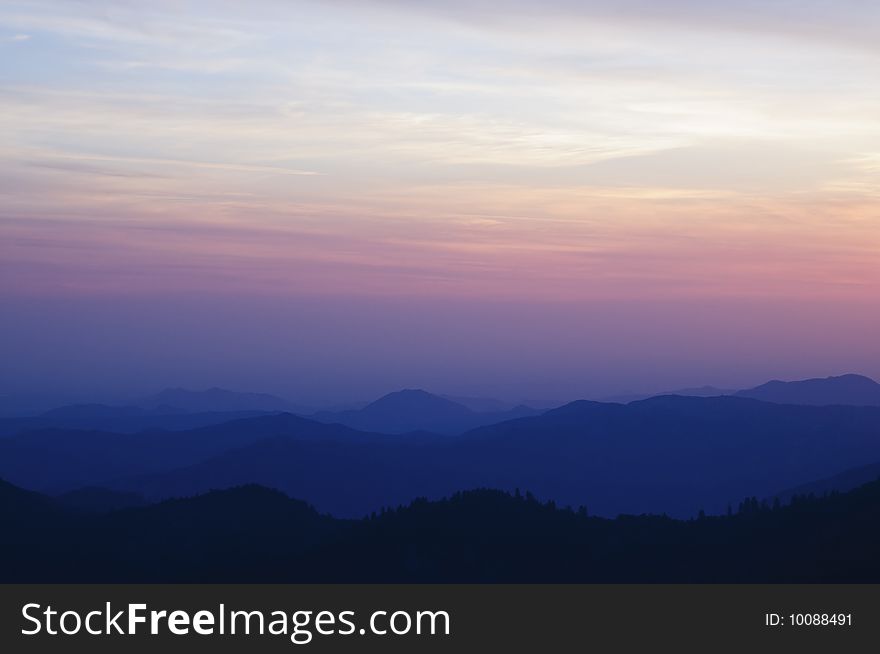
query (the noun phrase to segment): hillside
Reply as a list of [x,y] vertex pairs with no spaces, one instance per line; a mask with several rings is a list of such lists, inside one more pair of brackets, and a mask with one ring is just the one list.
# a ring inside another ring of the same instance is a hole
[[[707,582],[880,582],[880,481],[847,493],[821,498],[797,498],[788,506],[770,506],[745,498],[730,515],[682,521],[660,516],[624,516],[610,520],[540,502],[530,495],[487,490],[463,492],[434,503],[424,500],[359,521],[343,521],[323,516],[305,504],[265,488],[248,486],[97,516],[70,515],[43,511],[36,522],[21,523],[0,542],[0,581],[5,582],[400,582],[589,582],[593,583],[650,582],[698,583]],[[0,484],[0,520],[32,510],[33,496]]]

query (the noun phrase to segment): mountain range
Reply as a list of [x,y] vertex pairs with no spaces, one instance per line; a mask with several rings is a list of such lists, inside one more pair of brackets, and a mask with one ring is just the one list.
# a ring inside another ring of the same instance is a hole
[[315,439],[333,442],[383,440],[391,437],[357,432],[340,425],[327,425],[288,414],[273,414],[236,420],[185,431],[148,431],[135,434],[51,429],[23,432],[0,440],[0,476],[19,485],[48,492],[62,492],[114,479],[165,471],[207,459],[223,452],[233,451],[264,439],[281,435],[288,440]]
[[835,405],[880,406],[880,384],[864,375],[848,374],[840,376],[789,382],[775,380],[751,389],[735,392],[738,397],[746,397],[775,403],[809,405]]
[[277,396],[261,393],[242,393],[215,387],[202,391],[196,391],[180,388],[167,388],[154,395],[139,400],[136,404],[141,407],[154,410],[163,408],[181,411],[206,413],[211,412],[247,411],[305,413],[311,411],[307,408],[295,405]]
[[599,401],[613,403],[626,403],[666,395],[675,395],[695,397],[713,397],[725,395],[732,395],[777,403],[805,405],[831,405],[835,404],[861,406],[880,406],[880,384],[868,377],[856,374],[843,375],[794,381],[774,380],[753,388],[738,390],[717,388],[713,386],[704,386],[650,394],[631,394],[604,397]]
[[422,500],[357,521],[334,519],[277,491],[250,485],[134,508],[91,514],[0,481],[0,520],[6,529],[0,544],[0,582],[123,582],[294,582],[573,583],[746,583],[880,583],[880,481],[848,492],[820,498],[796,497],[789,505],[762,503],[746,497],[727,515],[680,521],[661,516],[622,516],[611,520],[537,501],[532,495],[488,490],[468,490],[434,502]]
[[[401,504],[420,496],[438,498],[468,487],[529,488],[540,497],[566,504],[586,504],[598,515],[652,512],[688,517],[701,510],[717,514],[741,496],[784,497],[810,489],[845,490],[872,479],[873,465],[880,460],[880,406],[863,406],[876,383],[864,377],[848,375],[820,380],[777,382],[723,397],[660,396],[624,404],[579,401],[542,413],[524,407],[498,412],[473,410],[449,399],[415,389],[392,393],[358,410],[327,412],[307,417],[271,412],[189,412],[183,409],[81,405],[61,408],[33,418],[0,420],[0,476],[25,488],[56,494],[94,487],[141,496],[151,501],[251,483],[277,488],[336,516],[357,518],[382,507]],[[118,506],[113,499],[83,492],[72,498],[84,506]],[[786,403],[746,398],[747,393],[768,394]]]
[[33,490],[58,493],[93,485],[137,493],[152,500],[253,483],[273,487],[314,504],[319,510],[343,517],[359,517],[385,506],[395,506],[419,496],[438,498],[468,487],[528,488],[537,495],[564,504],[587,504],[596,515],[654,512],[686,517],[703,510],[716,514],[747,493],[765,497],[880,459],[880,407],[782,405],[735,397],[702,398],[666,396],[623,405],[581,401],[538,415],[481,427],[456,437],[419,434],[388,435],[359,431],[337,424],[326,424],[289,414],[264,415],[186,431],[131,434],[53,430],[27,432],[0,440],[0,477]]
[[738,391],[727,389],[723,389],[707,385],[695,388],[686,388],[656,393],[638,394],[627,394],[603,397],[599,401],[609,403],[619,403],[626,404],[628,403],[665,395],[675,395],[693,397],[712,397],[735,394]]
[[239,419],[264,415],[266,412],[254,411],[188,412],[165,406],[150,409],[134,406],[113,406],[98,404],[84,404],[60,407],[35,416],[0,418],[0,437],[8,436],[22,432],[51,429],[67,429],[109,431],[121,433],[134,433],[155,430],[182,431]]
[[489,399],[444,397],[413,389],[392,393],[359,408],[295,415],[279,397],[221,391],[164,391],[140,406],[70,405],[29,417],[0,419],[0,519],[5,535],[0,541],[0,581],[407,582],[880,582],[880,403],[875,382],[858,374],[793,382],[774,381],[742,392],[703,387],[624,403],[577,401],[546,411],[506,406]]
[[[500,411],[476,411],[456,401],[418,389],[407,389],[386,395],[361,409],[336,412],[319,412],[308,417],[321,422],[342,424],[360,430],[396,434],[411,432],[426,431],[443,434],[459,434],[477,427],[522,417],[536,415],[541,412],[522,405]],[[487,406],[490,402],[483,400],[483,407]]]

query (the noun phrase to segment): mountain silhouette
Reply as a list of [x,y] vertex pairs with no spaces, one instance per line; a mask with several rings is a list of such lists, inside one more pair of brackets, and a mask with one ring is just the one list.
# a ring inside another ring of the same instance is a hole
[[783,501],[790,501],[792,497],[808,495],[815,495],[820,496],[835,492],[842,492],[849,491],[862,485],[880,479],[880,462],[861,466],[841,472],[829,477],[804,484],[776,494],[771,499],[778,498]]
[[143,399],[138,404],[144,408],[172,407],[191,412],[261,411],[266,412],[308,412],[306,408],[294,406],[284,399],[269,394],[236,392],[215,387],[202,391],[196,391],[179,388],[168,388],[152,396]]
[[266,438],[280,436],[290,439],[330,439],[340,442],[388,438],[378,435],[362,434],[341,425],[327,425],[288,414],[274,414],[244,419],[178,432],[156,431],[133,434],[55,429],[31,431],[0,439],[0,476],[27,488],[54,493],[59,493],[87,486],[98,485],[107,480],[148,474],[192,464],[220,453],[242,447]]
[[498,413],[510,410],[514,405],[495,398],[483,397],[472,397],[448,395],[441,395],[440,397],[464,406],[472,411],[480,413]]
[[682,521],[655,515],[621,516],[613,520],[591,516],[584,507],[573,510],[537,500],[533,495],[484,489],[455,493],[439,501],[416,500],[406,506],[381,511],[364,520],[346,521],[322,515],[307,504],[270,489],[251,485],[97,515],[71,511],[45,497],[0,482],[0,519],[7,529],[0,543],[0,582],[109,582],[122,583],[203,582],[550,583],[744,583],[863,583],[880,581],[880,481],[823,498],[795,497],[789,505],[770,505],[745,497],[727,515]]
[[406,389],[386,395],[361,409],[338,412],[319,412],[309,417],[322,422],[337,423],[361,430],[397,434],[422,431],[444,434],[458,434],[479,426],[539,413],[522,405],[506,411],[477,412],[455,401],[417,389]]
[[769,402],[804,405],[835,405],[880,406],[880,384],[865,376],[853,374],[788,382],[775,380],[754,388],[736,392],[737,397],[746,397]]
[[[787,405],[729,396],[707,398],[663,396],[624,405],[579,401],[538,415],[487,425],[458,436],[434,436],[427,433],[381,434],[285,414],[262,415],[184,431],[151,431],[135,434],[51,429],[27,432],[0,439],[0,476],[25,488],[56,494],[92,485],[137,494],[153,500],[252,483],[273,487],[309,502],[322,511],[341,517],[358,518],[382,506],[396,506],[417,497],[440,498],[463,488],[490,487],[505,490],[529,488],[540,497],[566,504],[588,503],[597,515],[652,512],[688,517],[702,510],[717,514],[746,493],[766,497],[864,465],[865,461],[880,461],[880,407]],[[378,406],[408,400],[398,395]],[[439,406],[429,395],[427,404]]]
[[[217,491],[188,499],[175,499],[149,506],[94,514],[72,509],[36,494],[28,494],[4,482],[0,486],[0,519],[7,525],[10,516],[25,515],[31,517],[17,523],[18,529],[4,537],[0,550],[5,564],[0,570],[0,579],[104,579],[112,581],[183,578],[205,582],[221,578],[239,581],[238,575],[254,576],[253,567],[267,571],[273,557],[283,553],[286,558],[326,540],[347,523],[320,515],[303,502],[293,500],[274,490],[253,486]],[[39,573],[11,570],[10,564],[22,565],[42,558],[45,569]],[[230,572],[223,574],[224,561]]]
[[[286,435],[282,430],[260,429],[253,425],[273,418],[250,419],[202,430],[216,435],[221,428],[231,431],[226,443],[234,443],[240,432],[248,435],[241,447],[227,447],[174,468],[106,478],[114,489],[134,491],[152,499],[203,492],[252,482],[274,487],[337,516],[358,518],[382,506],[396,506],[419,496],[438,498],[464,488],[489,487],[505,490],[530,487],[537,496],[570,505],[588,503],[597,515],[652,512],[688,517],[700,510],[721,514],[729,504],[750,493],[763,498],[880,458],[880,407],[792,406],[733,397],[702,398],[666,396],[623,405],[580,401],[543,414],[482,427],[456,437],[418,439],[339,431],[342,426],[314,423]],[[315,431],[314,438],[296,437],[294,432]],[[9,475],[11,470],[0,461],[0,474]]]
[[134,433],[151,430],[167,430],[176,431],[192,429],[242,418],[264,415],[262,411],[245,411],[201,412],[191,413],[171,407],[161,406],[151,409],[133,406],[111,406],[99,404],[85,404],[60,407],[36,416],[5,418],[0,418],[0,437],[7,436],[27,431],[50,429],[66,429],[107,431],[123,433]]
[[713,386],[706,385],[701,387],[687,388],[648,394],[627,394],[611,396],[601,398],[601,402],[626,404],[632,402],[667,395],[674,395],[694,397],[712,397],[735,394],[736,390],[718,388]]

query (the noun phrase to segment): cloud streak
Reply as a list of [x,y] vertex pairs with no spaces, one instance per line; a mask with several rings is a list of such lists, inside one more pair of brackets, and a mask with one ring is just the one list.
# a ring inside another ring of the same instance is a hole
[[[0,67],[0,218],[19,288],[110,288],[132,284],[146,289],[209,288],[220,277],[240,289],[408,294],[423,290],[446,295],[565,297],[727,296],[866,293],[876,291],[876,152],[880,151],[878,61],[865,36],[877,26],[878,10],[870,4],[785,3],[653,2],[396,2],[114,3],[112,12],[90,3],[43,2],[6,3],[0,10],[3,33],[33,36],[16,65]],[[54,229],[78,246],[67,252],[45,235]],[[127,252],[121,257],[98,254],[105,248]]]

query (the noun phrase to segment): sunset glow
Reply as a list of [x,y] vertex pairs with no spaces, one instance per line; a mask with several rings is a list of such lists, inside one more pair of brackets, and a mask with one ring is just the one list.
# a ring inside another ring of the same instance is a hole
[[[472,302],[486,333],[514,332],[486,342],[482,373],[468,372],[474,391],[571,396],[666,384],[759,382],[771,357],[778,374],[832,374],[849,368],[880,375],[880,52],[880,5],[862,2],[647,2],[467,2],[463,1],[37,2],[0,3],[0,300],[23,307],[65,301],[105,316],[118,298],[149,303],[159,315],[180,297],[209,295],[222,304],[255,297],[289,306],[306,297],[329,316],[340,306],[351,321],[373,321],[351,301],[389,303],[398,329],[411,301],[448,316],[441,307]],[[289,342],[273,333],[274,344],[310,373],[349,345],[315,338],[326,329],[319,320]],[[43,378],[49,369],[26,352],[37,347],[26,333],[46,315],[23,309],[19,320],[2,328],[19,372],[2,379]],[[506,366],[489,369],[534,339],[545,345],[547,357],[525,368],[535,382],[508,388]],[[398,360],[372,378],[376,389],[409,381],[406,342]],[[571,326],[558,342],[539,317],[561,306]],[[351,377],[366,380],[381,337],[350,355],[364,366]],[[457,342],[439,317],[421,336],[428,342]],[[766,335],[753,341],[754,355],[731,352],[739,331]],[[521,307],[528,319],[513,325],[492,303]],[[280,387],[280,371],[245,377],[258,386]],[[417,382],[444,384],[455,372],[435,367]],[[617,302],[601,329],[585,317]],[[110,387],[130,374],[105,371],[95,384]],[[651,356],[681,361],[658,377]],[[232,375],[235,360],[192,381]],[[321,395],[298,380],[283,388]],[[360,381],[351,381],[349,395],[370,394]],[[256,308],[241,328],[270,315]],[[581,343],[581,335],[595,333],[605,342]],[[147,378],[158,383],[167,370],[157,368]]]

